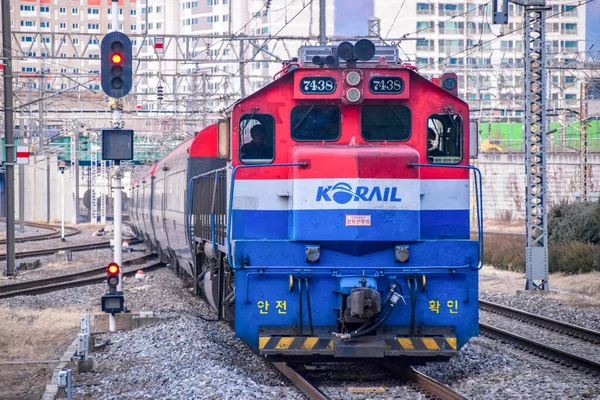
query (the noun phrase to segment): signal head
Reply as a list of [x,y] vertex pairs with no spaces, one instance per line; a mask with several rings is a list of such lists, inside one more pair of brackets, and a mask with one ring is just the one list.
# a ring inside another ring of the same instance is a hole
[[361,39],[355,43],[354,48],[354,54],[358,60],[363,61],[369,61],[374,57],[375,53],[375,46],[373,42],[367,39]]
[[352,60],[354,56],[354,47],[352,43],[345,41],[339,44],[337,48],[338,56],[342,59],[346,61]]
[[129,93],[131,89],[133,81],[132,71],[133,73],[132,61],[133,57],[131,41],[128,36],[121,32],[109,32],[103,39],[101,45],[101,81],[103,91],[109,96],[113,98],[119,98],[123,97]]

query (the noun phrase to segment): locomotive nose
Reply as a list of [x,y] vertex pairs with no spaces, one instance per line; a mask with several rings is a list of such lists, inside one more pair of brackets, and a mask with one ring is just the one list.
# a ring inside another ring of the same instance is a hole
[[292,185],[292,240],[345,241],[351,242],[360,241],[382,242],[419,240],[419,215],[420,193],[419,172],[417,168],[410,168],[409,163],[419,163],[419,153],[411,147],[402,145],[393,147],[319,146],[304,146],[295,148],[292,152],[292,162],[307,162],[307,168],[294,169]]

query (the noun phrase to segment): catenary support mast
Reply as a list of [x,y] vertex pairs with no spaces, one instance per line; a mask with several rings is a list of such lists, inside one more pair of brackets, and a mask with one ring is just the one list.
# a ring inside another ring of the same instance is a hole
[[[524,85],[525,101],[524,131],[525,137],[526,187],[526,290],[549,290],[547,212],[546,136],[547,132],[547,98],[548,94],[545,31],[545,13],[548,9],[544,0],[514,0],[511,1],[524,7],[524,51],[525,73]],[[508,24],[508,0],[493,0],[493,24]]]
[[15,184],[14,179],[14,165],[15,161],[14,152],[13,92],[12,81],[12,54],[10,8],[10,0],[2,0],[2,32],[3,54],[3,70],[5,126],[6,168],[5,176],[6,180],[6,270],[7,277],[14,275],[15,269],[15,212],[14,208],[15,194],[14,188]]

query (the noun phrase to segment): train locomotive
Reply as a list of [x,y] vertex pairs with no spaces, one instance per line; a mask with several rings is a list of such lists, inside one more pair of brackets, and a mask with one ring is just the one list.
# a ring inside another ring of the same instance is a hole
[[[377,46],[365,38],[356,43],[300,47],[298,58],[288,62],[267,86],[233,104],[225,118],[201,131],[173,151],[133,184],[131,214],[132,228],[181,273],[193,281],[196,294],[203,296],[220,318],[231,323],[237,336],[269,360],[302,360],[401,359],[410,364],[451,358],[478,332],[478,271],[482,260],[481,175],[468,163],[477,151],[477,131],[469,121],[469,106],[458,97],[456,74],[449,73],[428,81],[412,65],[400,62],[395,46]],[[471,240],[471,201],[475,202],[479,238]],[[470,175],[474,176],[472,197]]]

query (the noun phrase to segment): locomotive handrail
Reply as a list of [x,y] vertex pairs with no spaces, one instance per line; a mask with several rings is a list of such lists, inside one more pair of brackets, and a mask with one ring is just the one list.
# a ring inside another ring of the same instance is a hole
[[483,211],[482,188],[482,176],[481,172],[477,167],[469,165],[469,166],[448,165],[442,164],[429,164],[409,163],[408,167],[434,167],[458,169],[465,169],[472,170],[474,175],[474,181],[476,198],[477,208],[478,233],[479,253],[479,264],[476,270],[481,270],[483,267],[484,243],[483,230]]
[[268,164],[242,165],[237,166],[232,169],[229,201],[228,208],[228,213],[227,232],[226,234],[227,238],[228,254],[227,254],[229,266],[233,269],[241,269],[241,266],[237,267],[234,263],[234,257],[232,256],[231,243],[231,224],[233,207],[234,195],[234,189],[236,172],[240,169],[245,168],[273,167],[306,167],[308,163],[304,162],[298,163],[290,163]]
[[[224,167],[197,175],[191,178],[189,182],[190,187],[189,194],[190,194],[189,201],[189,209],[190,211],[187,215],[186,221],[187,223],[186,231],[186,235],[189,239],[190,247],[191,251],[192,239],[192,217],[194,210],[193,206],[194,204],[193,200],[194,198],[194,181],[199,179],[208,177],[212,174],[216,175],[215,176],[215,181],[214,188],[215,192],[218,182],[218,173],[227,169]],[[216,255],[216,246],[217,248],[216,240],[215,215],[215,193],[213,193],[213,200],[211,208],[211,236],[213,244],[213,250]]]

